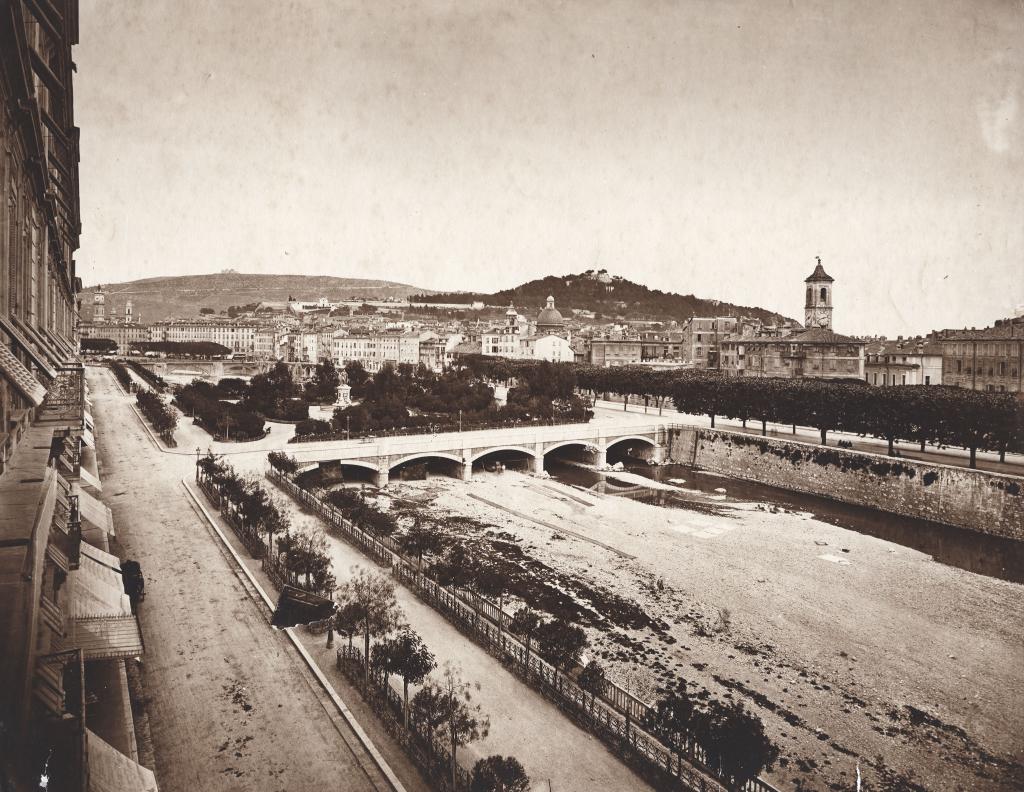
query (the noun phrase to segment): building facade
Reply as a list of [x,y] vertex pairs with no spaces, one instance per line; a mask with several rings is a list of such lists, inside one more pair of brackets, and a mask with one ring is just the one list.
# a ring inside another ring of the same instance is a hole
[[595,338],[590,340],[589,346],[590,350],[590,363],[598,366],[607,367],[638,364],[642,358],[642,342],[638,339],[605,339]]
[[1024,316],[997,321],[993,327],[976,330],[946,330],[941,333],[943,384],[983,391],[1024,393]]
[[904,339],[900,338],[895,340],[882,340],[871,342],[865,347],[865,379],[869,384],[882,386],[905,385],[943,385],[942,344],[933,338],[918,338]]
[[737,330],[740,321],[739,317],[693,317],[685,324],[682,335],[682,352],[683,360],[694,368],[703,369],[720,369],[720,344]]
[[84,371],[78,352],[78,295],[81,290],[73,258],[79,242],[78,133],[73,114],[72,49],[78,38],[78,9],[76,0],[0,0],[0,399],[0,621],[0,788],[68,792],[102,788],[104,778],[133,778],[133,788],[156,792],[154,775],[131,759],[134,732],[127,686],[106,682],[125,678],[125,660],[142,654],[141,635],[123,586],[119,558],[109,553],[110,512],[93,494],[100,489],[92,419],[88,409]]
[[0,337],[6,362],[0,370],[0,433],[3,437],[0,463],[10,455],[18,435],[11,425],[28,417],[39,405],[37,394],[54,380],[58,364],[77,348],[77,294],[80,289],[73,256],[79,245],[78,129],[74,124],[72,96],[72,46],[77,40],[77,4],[60,1],[60,19],[52,18],[38,4],[19,1],[0,3],[0,198]]

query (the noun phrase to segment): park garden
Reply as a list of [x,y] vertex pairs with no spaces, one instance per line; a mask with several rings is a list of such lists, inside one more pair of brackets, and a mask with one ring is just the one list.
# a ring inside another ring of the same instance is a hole
[[336,409],[330,421],[313,421],[298,426],[295,442],[345,438],[370,434],[455,431],[527,424],[585,422],[593,413],[575,391],[575,382],[570,372],[548,364],[540,365],[527,376],[520,377],[515,387],[510,389],[506,404],[500,406],[495,403],[493,386],[469,368],[452,368],[439,374],[421,365],[402,364],[396,367],[386,365],[372,376],[356,361],[345,366],[346,377],[356,404]]

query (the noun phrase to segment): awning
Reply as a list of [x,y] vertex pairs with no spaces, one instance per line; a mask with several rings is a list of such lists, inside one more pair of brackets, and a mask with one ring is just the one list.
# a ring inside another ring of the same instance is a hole
[[30,325],[24,322],[16,316],[11,316],[10,318],[15,326],[19,329],[23,337],[27,337],[30,343],[34,344],[35,350],[43,356],[53,367],[55,371],[63,364],[63,356],[57,353],[52,343],[43,337],[41,333]]
[[98,477],[88,470],[84,464],[79,467],[80,485],[90,487],[97,492],[102,492],[102,485]]
[[31,373],[15,356],[6,344],[0,344],[0,369],[5,375],[7,379],[11,380],[21,393],[32,402],[35,407],[41,405],[46,395],[46,390]]
[[43,370],[51,380],[56,378],[56,372],[43,357],[29,342],[25,337],[11,322],[0,316],[0,325],[18,344],[32,359],[36,366]]
[[47,662],[45,658],[37,659],[36,672],[33,681],[33,692],[36,697],[51,714],[57,717],[62,717],[65,711],[65,700],[62,676],[63,664]]
[[55,545],[54,541],[50,541],[47,545],[46,552],[48,557],[61,569],[67,574],[70,569],[70,562],[66,553]]
[[70,573],[68,578],[69,592],[68,614],[75,619],[90,618],[104,616],[132,616],[130,599],[124,591],[118,558],[96,548],[83,546],[78,569]]
[[92,731],[86,729],[88,761],[88,792],[157,792],[158,788],[153,772],[137,763],[103,740]]
[[131,616],[100,616],[95,617],[72,619],[68,621],[67,637],[64,642],[65,647],[82,649],[85,661],[120,658],[127,659],[143,655],[142,637],[136,619]]
[[80,516],[83,522],[83,530],[86,522],[93,528],[104,532],[111,536],[115,535],[111,509],[92,495],[76,485],[72,489],[72,494],[78,495]]
[[44,595],[41,599],[40,613],[43,620],[50,628],[53,632],[59,635],[64,635],[64,619],[62,611],[57,604]]
[[272,625],[279,628],[292,627],[298,624],[308,624],[312,622],[321,621],[331,616],[336,610],[336,604],[331,600],[306,591],[285,584],[272,618]]
[[95,450],[95,438],[92,430],[87,425],[78,433],[84,443]]

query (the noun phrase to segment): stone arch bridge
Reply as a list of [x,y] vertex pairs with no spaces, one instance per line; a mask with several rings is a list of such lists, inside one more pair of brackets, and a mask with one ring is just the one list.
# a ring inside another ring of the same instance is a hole
[[387,486],[391,472],[400,466],[421,461],[445,460],[459,467],[463,480],[471,478],[474,463],[489,455],[504,452],[522,455],[530,462],[533,473],[543,472],[545,455],[559,449],[574,446],[581,447],[589,453],[592,462],[600,467],[606,463],[608,449],[623,444],[643,445],[649,450],[651,461],[662,462],[669,425],[662,423],[633,423],[615,426],[598,423],[552,426],[535,426],[398,437],[385,437],[346,441],[329,441],[289,445],[287,451],[298,460],[303,471],[322,465],[338,464],[366,469],[375,473],[378,487]]

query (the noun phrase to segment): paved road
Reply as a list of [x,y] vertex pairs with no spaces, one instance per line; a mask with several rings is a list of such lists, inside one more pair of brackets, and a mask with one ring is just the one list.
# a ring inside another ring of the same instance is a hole
[[388,788],[356,739],[325,710],[321,691],[284,636],[271,629],[242,579],[190,505],[179,480],[193,471],[193,459],[156,451],[109,372],[90,367],[88,375],[94,407],[105,501],[113,510],[120,545],[127,555],[140,561],[146,577],[147,597],[139,612],[145,643],[144,671],[158,782],[163,792],[326,789],[371,790]]

